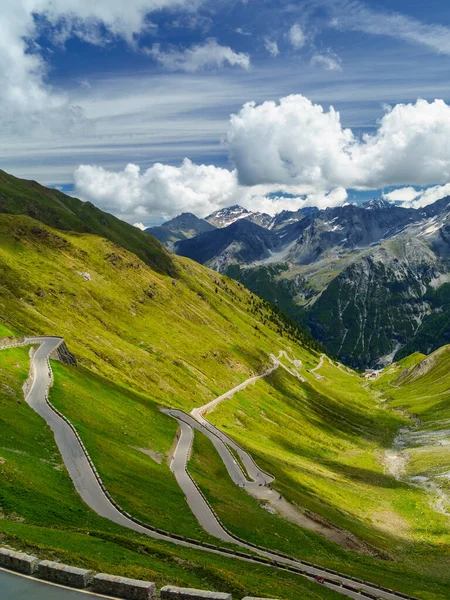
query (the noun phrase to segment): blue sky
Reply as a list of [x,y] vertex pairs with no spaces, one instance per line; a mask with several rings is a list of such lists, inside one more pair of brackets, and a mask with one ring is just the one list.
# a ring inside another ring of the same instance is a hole
[[[0,157],[2,168],[17,175],[69,190],[128,220],[153,224],[186,209],[202,214],[236,201],[255,209],[275,211],[282,208],[284,192],[288,209],[307,203],[322,206],[363,199],[405,188],[398,198],[418,206],[448,192],[450,153],[446,128],[450,126],[450,9],[444,0],[426,2],[341,0],[203,0],[96,0],[5,0],[0,8],[0,132]],[[339,122],[328,112],[331,104],[340,115]],[[243,114],[242,106],[250,101],[256,105]],[[279,101],[290,96],[295,100],[283,103]],[[230,124],[231,114],[239,116]]]

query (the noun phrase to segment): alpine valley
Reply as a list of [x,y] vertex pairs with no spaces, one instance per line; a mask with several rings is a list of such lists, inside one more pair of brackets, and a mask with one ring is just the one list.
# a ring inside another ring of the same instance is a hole
[[404,208],[378,197],[359,206],[350,204],[325,210],[309,207],[294,212],[284,211],[272,217],[235,206],[217,212],[201,220],[191,215],[184,215],[173,220],[186,222],[187,226],[167,243],[167,230],[171,230],[171,222],[151,230],[152,234],[183,256],[189,257],[243,283],[255,293],[278,306],[322,343],[329,353],[354,368],[381,367],[416,351],[428,353],[450,342],[450,198],[446,197],[421,209]]
[[[374,382],[327,355],[321,346],[278,308],[249,291],[243,284],[169,251],[153,237],[88,203],[0,172],[0,556],[3,561],[16,549],[51,563],[58,573],[72,567],[156,583],[190,588],[191,598],[271,598],[317,600],[356,598],[443,600],[448,599],[450,512],[448,432],[449,345],[427,356],[417,352],[389,366]],[[392,255],[392,273],[399,274],[414,269],[437,295],[446,272],[435,257],[446,250],[438,231],[445,231],[445,200],[420,212],[387,207],[373,209],[352,207],[279,216],[266,229],[256,222],[267,217],[232,211],[231,224],[202,233],[209,241],[211,262],[218,253],[216,240],[224,247],[228,233],[240,241],[228,253],[250,252],[252,263],[297,252],[295,268],[318,268],[322,257],[349,253],[344,271],[365,263],[369,272]],[[182,216],[173,230],[185,236],[178,246],[194,242],[195,219]],[[276,263],[260,265],[287,289],[295,284]],[[369,250],[356,249],[359,240],[368,246],[394,224],[398,233]],[[320,249],[333,235],[353,238],[354,250],[336,242]],[[323,299],[333,280],[328,273],[323,284]],[[227,211],[215,216],[215,224],[226,224]],[[298,242],[309,237],[308,253]],[[43,586],[40,581],[27,579],[30,586]],[[16,577],[1,569],[0,578]]]

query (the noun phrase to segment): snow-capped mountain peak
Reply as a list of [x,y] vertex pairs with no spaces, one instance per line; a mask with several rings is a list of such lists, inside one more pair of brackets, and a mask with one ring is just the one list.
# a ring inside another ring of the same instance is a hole
[[369,210],[384,209],[389,209],[394,207],[396,205],[380,197],[376,197],[371,200],[364,203],[360,206]]
[[206,221],[218,228],[223,228],[228,226],[241,219],[245,218],[263,227],[268,227],[272,219],[270,215],[264,213],[252,212],[238,205],[232,205],[234,206],[227,207],[214,212],[205,218]]

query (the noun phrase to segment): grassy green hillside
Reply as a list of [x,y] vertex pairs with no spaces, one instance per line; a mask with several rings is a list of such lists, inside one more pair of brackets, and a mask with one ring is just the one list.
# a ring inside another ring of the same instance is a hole
[[450,363],[450,346],[444,346],[427,357],[417,353],[386,369],[383,375],[374,385],[381,394],[389,407],[398,412],[409,416],[408,429],[400,433],[398,441],[405,449],[399,448],[403,464],[401,477],[417,485],[434,491],[431,502],[434,509],[445,516],[448,524],[450,517],[450,387],[449,383]]
[[[177,278],[156,273],[137,257],[107,240],[88,234],[57,232],[27,217],[0,215],[0,318],[9,328],[26,333],[50,333],[64,337],[83,365],[114,381],[144,392],[162,404],[187,408],[195,406],[200,398],[213,398],[215,394],[238,383],[260,368],[268,361],[268,353],[278,349],[280,335],[293,340],[295,336],[309,343],[308,339],[241,286],[186,259],[175,258],[179,273]],[[81,273],[89,273],[90,280],[86,281]]]
[[176,268],[169,254],[159,242],[153,237],[99,209],[89,202],[83,202],[54,189],[49,189],[33,181],[19,179],[0,170],[0,213],[4,213],[16,215],[25,215],[57,229],[97,234],[119,245],[140,257],[145,263],[161,273],[176,275]]

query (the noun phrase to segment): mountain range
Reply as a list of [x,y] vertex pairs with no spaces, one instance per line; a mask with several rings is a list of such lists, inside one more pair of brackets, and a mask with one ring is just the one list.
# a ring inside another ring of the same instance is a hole
[[295,211],[284,211],[272,217],[234,206],[214,213],[200,222],[215,225],[218,229],[191,233],[173,242],[171,248],[177,253],[195,260],[240,281],[260,296],[276,304],[307,329],[334,355],[350,366],[361,368],[383,366],[414,351],[428,353],[450,341],[450,198],[446,197],[428,206],[417,209],[400,207],[378,197],[359,206],[349,204],[324,210],[308,207]]

